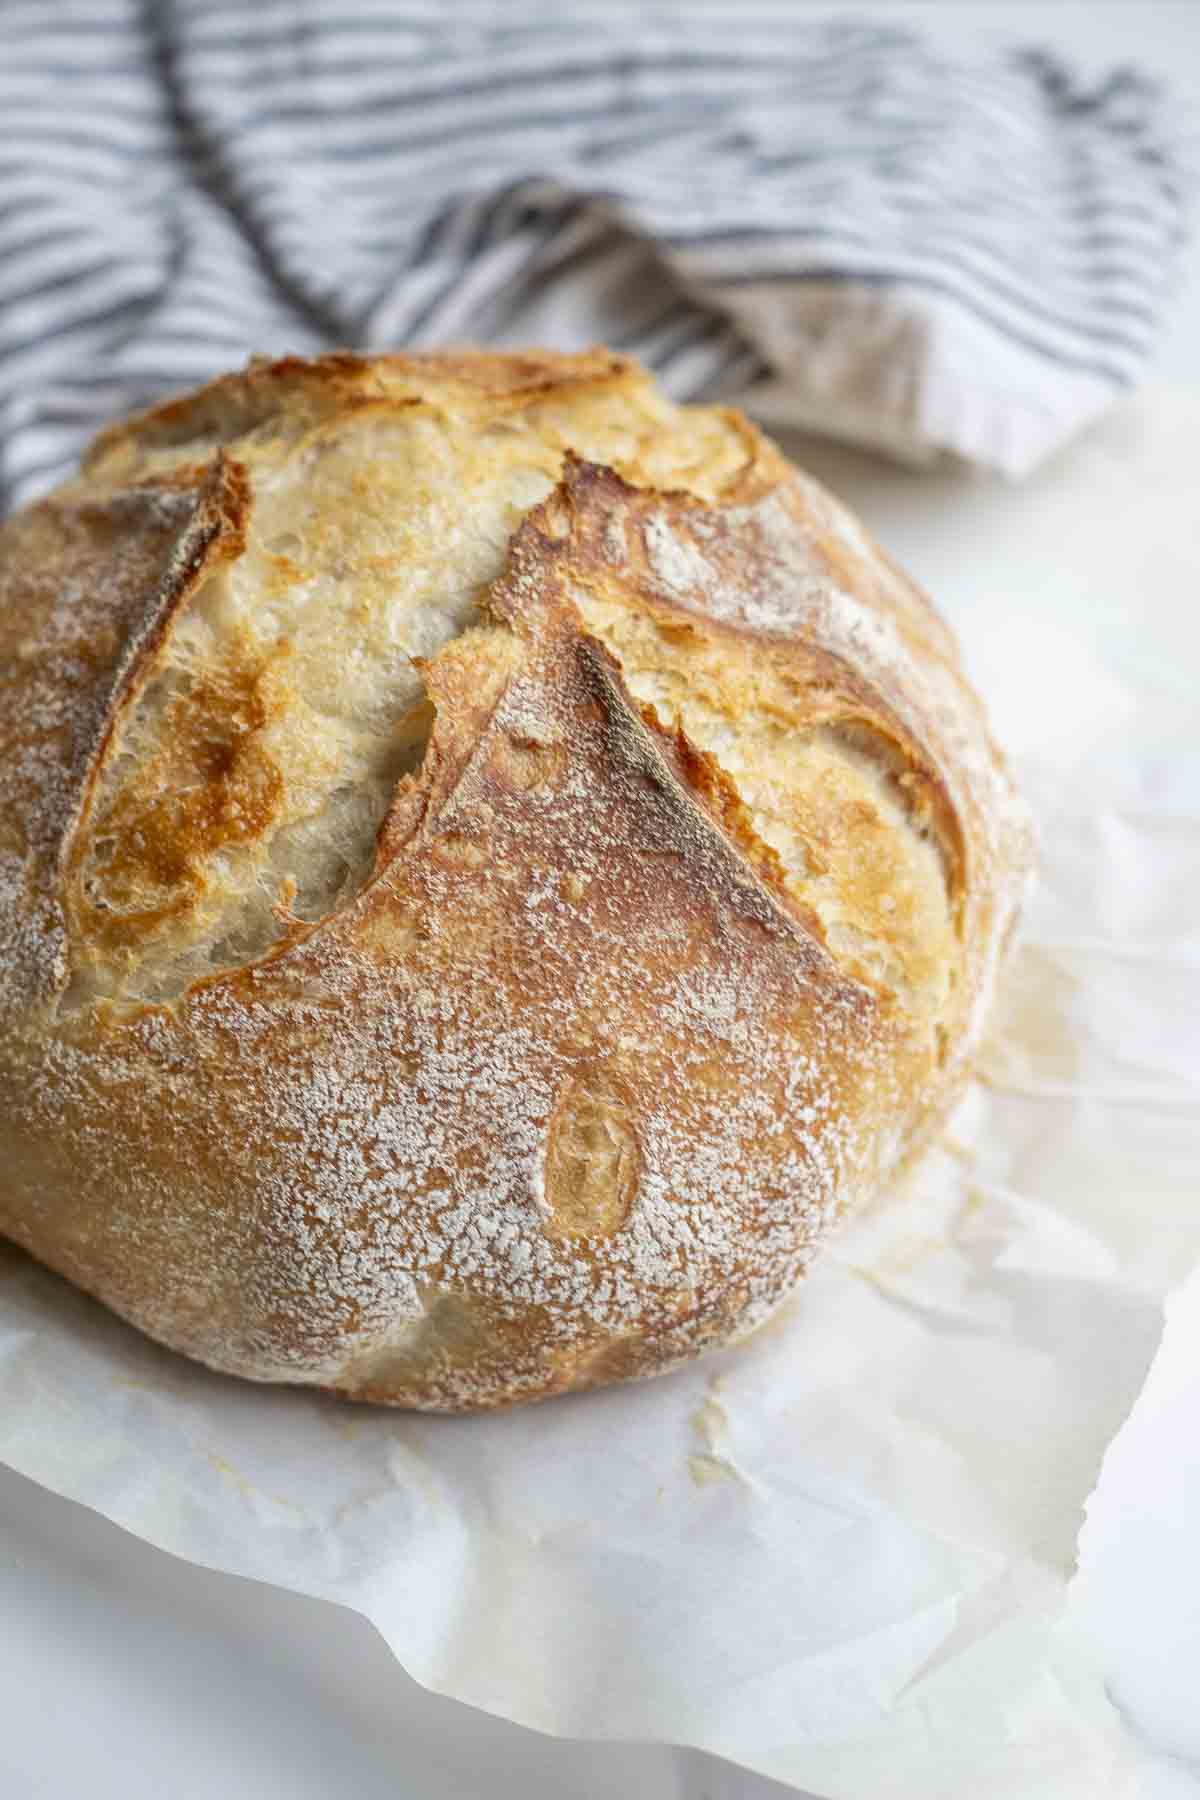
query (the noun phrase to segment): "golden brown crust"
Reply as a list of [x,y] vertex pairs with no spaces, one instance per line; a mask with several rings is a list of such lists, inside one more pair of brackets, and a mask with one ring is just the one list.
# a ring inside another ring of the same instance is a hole
[[[3,528],[0,569],[0,1230],[162,1341],[234,1374],[323,1385],[360,1399],[451,1410],[493,1406],[656,1371],[755,1326],[799,1274],[833,1219],[870,1195],[942,1115],[960,1086],[1027,860],[1026,829],[944,626],[844,513],[736,415],[671,410],[623,358],[459,354],[262,363],[104,434],[77,483]],[[331,877],[319,830],[342,807],[348,871]],[[402,584],[440,555],[437,578],[401,607]],[[462,561],[475,570],[452,608],[437,598]],[[382,810],[364,811],[347,772],[362,768]],[[445,544],[458,519],[487,541]]]
[[146,449],[169,449],[211,435],[226,439],[245,434],[289,411],[328,417],[340,408],[413,403],[416,390],[474,391],[493,408],[526,404],[539,395],[560,395],[577,387],[619,382],[637,371],[632,361],[598,348],[573,355],[530,353],[439,352],[416,357],[401,354],[364,356],[350,352],[332,352],[317,359],[254,357],[245,370],[232,373],[111,426],[96,437],[83,460],[84,473],[103,473],[106,466]]

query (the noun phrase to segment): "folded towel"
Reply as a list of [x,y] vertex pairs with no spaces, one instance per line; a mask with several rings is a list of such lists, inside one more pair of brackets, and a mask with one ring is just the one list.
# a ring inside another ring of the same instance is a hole
[[443,4],[443,0],[205,0],[5,0],[0,60],[0,510],[52,484],[103,419],[239,362],[249,353],[479,341],[572,347],[599,340],[641,356],[679,398],[735,397],[769,419],[864,441],[911,458],[947,452],[1020,476],[1101,411],[1140,372],[1159,328],[1184,233],[1184,137],[1161,90],[1131,69],[1089,86],[1054,56],[1024,49],[963,62],[908,28],[775,11],[629,5]]

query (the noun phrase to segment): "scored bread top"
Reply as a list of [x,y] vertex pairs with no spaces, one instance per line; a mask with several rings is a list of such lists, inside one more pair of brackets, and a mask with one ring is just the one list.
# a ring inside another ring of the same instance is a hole
[[103,439],[88,461],[91,482],[181,478],[226,446],[253,489],[230,497],[239,553],[208,572],[176,617],[157,665],[121,718],[120,735],[99,775],[77,854],[72,906],[83,991],[153,996],[180,990],[190,979],[258,953],[281,936],[280,906],[296,919],[315,921],[371,874],[378,830],[400,777],[420,764],[432,717],[417,662],[481,621],[481,606],[521,519],[554,488],[568,451],[626,470],[636,481],[712,494],[748,460],[746,438],[718,412],[677,413],[648,384],[599,357],[577,359],[549,381],[535,363],[517,366],[503,387],[501,359],[335,362],[318,385],[307,368],[267,370],[243,383],[225,385],[231,406],[207,428],[212,400],[164,410],[133,430]]
[[[947,631],[845,510],[731,411],[671,406],[628,361],[598,351],[577,357],[457,355],[265,362],[104,434],[76,482],[5,528],[0,589],[0,951],[17,1193],[0,1225],[166,1340],[238,1372],[332,1384],[413,1404],[477,1405],[660,1367],[692,1345],[754,1322],[803,1264],[827,1219],[871,1187],[933,1127],[962,1078],[1027,864],[1026,828]],[[61,1163],[96,1196],[91,1225],[59,1220],[43,1244],[27,1219],[55,1157],[36,1138],[56,1110],[117,1144],[123,1199],[69,1142]],[[168,1151],[153,1141],[173,1108],[172,1142],[191,1118],[194,1195],[155,1197]],[[207,1269],[185,1297],[172,1231]],[[131,1241],[162,1267],[122,1276]],[[218,1244],[241,1272],[237,1293],[212,1265]]]

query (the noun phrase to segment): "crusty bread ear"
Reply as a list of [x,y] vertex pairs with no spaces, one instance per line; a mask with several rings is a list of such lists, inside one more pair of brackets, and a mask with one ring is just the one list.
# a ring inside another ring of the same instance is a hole
[[631,364],[596,351],[580,357],[478,355],[264,362],[105,435],[76,483],[3,528],[0,562],[0,1229],[163,1341],[235,1374],[324,1384],[360,1397],[442,1409],[495,1405],[656,1370],[755,1325],[806,1265],[823,1231],[929,1137],[961,1085],[1028,862],[1027,828],[944,626],[845,512],[732,412],[671,406]]
[[[341,404],[337,376],[357,367],[337,360],[318,383],[309,364],[282,365],[272,410],[251,402],[267,370],[252,371],[245,387],[227,383],[228,417],[212,413],[213,397],[196,400],[197,416],[214,419],[211,439],[179,441],[178,406],[165,409],[171,479],[205,479],[191,460],[235,441],[254,477],[253,498],[229,496],[243,534],[237,558],[217,557],[201,571],[113,725],[76,843],[70,898],[79,956],[72,998],[169,998],[206,974],[251,960],[284,937],[291,921],[316,922],[361,888],[374,869],[377,833],[402,776],[419,766],[433,721],[419,666],[464,629],[481,628],[487,588],[500,574],[512,530],[559,478],[566,444],[674,482],[703,464],[709,481],[745,460],[744,437],[714,414],[682,415],[678,427],[653,389],[623,381],[608,357],[566,363],[560,382],[480,383],[473,359],[377,365]],[[163,466],[161,414],[91,454],[88,467],[99,482],[116,466],[142,480]],[[229,438],[250,424],[253,439]]]

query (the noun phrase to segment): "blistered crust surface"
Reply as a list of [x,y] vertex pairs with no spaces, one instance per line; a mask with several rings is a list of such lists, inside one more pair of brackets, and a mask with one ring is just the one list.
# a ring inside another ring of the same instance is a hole
[[[361,888],[373,872],[376,834],[400,779],[419,765],[432,721],[419,666],[452,638],[483,623],[482,607],[521,520],[552,490],[571,448],[632,471],[644,482],[689,481],[704,490],[746,462],[746,441],[719,413],[680,414],[603,359],[581,358],[552,383],[518,362],[509,389],[468,359],[358,365],[335,358],[320,385],[307,364],[260,371],[192,402],[194,418],[173,408],[92,455],[97,480],[122,470],[178,480],[220,450],[244,472],[249,492],[241,555],[209,572],[181,612],[103,759],[81,823],[71,897],[82,997],[166,998],[217,968],[237,966],[286,936],[289,921],[314,922]],[[229,401],[223,428],[189,436],[223,392]]]
[[1026,827],[944,627],[847,514],[733,414],[672,407],[621,359],[463,356],[260,364],[101,439],[80,482],[4,528],[0,549],[0,932],[9,953],[0,985],[0,1228],[162,1340],[235,1374],[327,1384],[360,1397],[446,1409],[492,1405],[655,1370],[754,1326],[802,1271],[824,1231],[932,1131],[962,1080],[1027,863]]

